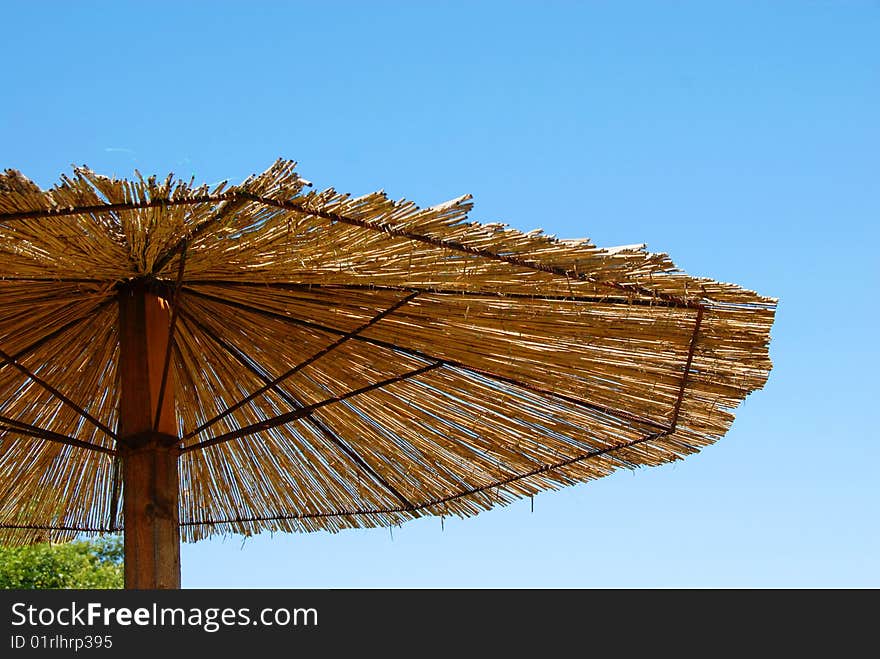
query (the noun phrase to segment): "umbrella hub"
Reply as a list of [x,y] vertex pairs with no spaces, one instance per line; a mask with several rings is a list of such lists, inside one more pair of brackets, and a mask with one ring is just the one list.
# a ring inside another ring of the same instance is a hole
[[178,449],[180,442],[180,438],[175,435],[166,434],[154,431],[146,431],[127,436],[120,436],[119,443],[119,447],[122,452],[131,452],[139,450],[155,448],[157,449],[174,447]]
[[152,274],[140,275],[124,280],[118,281],[113,288],[120,294],[124,293],[129,295],[150,294],[163,300],[170,304],[174,294],[175,283],[170,280],[158,277]]

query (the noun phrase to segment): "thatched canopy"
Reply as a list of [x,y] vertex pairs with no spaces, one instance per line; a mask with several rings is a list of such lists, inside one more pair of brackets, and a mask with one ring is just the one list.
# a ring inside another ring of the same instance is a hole
[[121,529],[123,525],[117,446],[119,394],[119,289],[137,280],[161,296],[171,308],[172,340],[167,362],[167,395],[173,396],[180,440],[180,525],[183,539],[194,540],[215,532],[306,531],[395,524],[423,515],[469,515],[537,492],[604,476],[616,469],[658,465],[692,454],[723,436],[733,420],[732,410],[769,377],[768,343],[776,301],[737,286],[684,275],[665,254],[647,253],[641,245],[602,250],[586,240],[565,240],[468,221],[469,196],[426,209],[376,193],[356,198],[331,190],[311,191],[290,162],[282,161],[237,186],[200,187],[172,179],[111,180],[82,167],[45,192],[11,169],[0,178],[0,538],[15,543]]

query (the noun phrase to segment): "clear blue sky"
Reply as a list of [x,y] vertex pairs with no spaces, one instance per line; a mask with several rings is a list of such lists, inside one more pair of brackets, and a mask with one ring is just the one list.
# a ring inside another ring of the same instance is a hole
[[468,192],[475,196],[473,219],[591,239],[600,245],[646,242],[692,274],[730,281],[781,298],[770,351],[775,365],[767,387],[746,400],[730,433],[716,445],[674,466],[630,472],[535,498],[532,514],[528,500],[466,520],[425,519],[389,530],[214,540],[183,547],[183,586],[330,587],[567,586],[880,586],[877,305],[880,185],[880,4],[873,2],[294,3],[243,2],[3,2],[0,167],[15,167],[46,187],[77,162],[107,174],[174,173],[202,181],[239,180],[281,156],[293,158],[315,186],[364,193],[379,188],[426,206]]

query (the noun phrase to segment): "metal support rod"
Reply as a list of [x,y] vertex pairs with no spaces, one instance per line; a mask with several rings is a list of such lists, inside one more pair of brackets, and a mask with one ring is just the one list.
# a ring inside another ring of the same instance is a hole
[[694,329],[691,338],[680,387],[674,407],[670,424],[670,428],[673,433],[676,430],[680,411],[689,378],[698,338],[705,310],[701,307],[698,311],[696,316]]
[[[240,364],[250,372],[260,379],[295,410],[301,409],[306,405],[273,380],[264,367],[258,364],[239,349],[219,336],[202,322],[189,315],[186,311],[182,311],[181,315],[187,321],[191,323],[234,358]],[[329,442],[343,452],[369,476],[387,490],[405,505],[410,506],[411,502],[373,468],[331,428],[325,423],[310,413],[302,419],[310,425]]]
[[280,200],[269,198],[244,191],[237,191],[238,196],[263,204],[308,215],[381,233],[388,236],[397,237],[430,245],[434,247],[467,254],[484,259],[501,262],[531,270],[544,272],[568,279],[588,282],[596,286],[675,303],[677,307],[692,308],[699,308],[703,306],[700,301],[693,300],[632,284],[626,284],[598,279],[590,275],[565,268],[523,258],[518,255],[502,254],[456,241],[416,233],[388,225],[383,225],[371,220],[350,217],[337,213],[309,207],[297,201]]
[[337,403],[359,395],[397,383],[420,375],[443,366],[443,363],[435,362],[393,377],[335,396],[305,406],[299,409],[268,419],[247,426],[182,448],[182,453],[204,448],[251,435],[283,425],[302,418],[327,405]]
[[306,359],[293,366],[270,382],[265,384],[245,397],[185,435],[184,440],[200,433],[251,401],[292,376],[301,370],[323,357],[377,323],[416,297],[420,293],[416,292],[411,293],[388,308],[381,311],[365,323],[349,332],[342,333],[339,339],[318,351]]
[[[440,296],[451,298],[483,298],[487,300],[520,300],[577,303],[635,306],[682,309],[682,307],[673,301],[652,298],[636,297],[624,292],[616,292],[605,295],[549,294],[502,291],[446,288],[436,287],[370,284],[316,283],[292,283],[269,281],[248,281],[209,279],[193,279],[186,282],[192,286],[236,287],[301,292],[307,292],[314,290],[333,293],[354,291],[371,293],[406,292],[418,292],[423,295]],[[689,308],[684,308],[682,312],[687,312]]]
[[[68,322],[49,333],[13,354],[8,357],[12,360],[18,360],[56,338],[75,326],[85,322],[89,320],[106,306],[114,302],[114,298],[110,297],[97,304],[94,308],[89,310],[89,313],[94,315],[82,315]],[[0,369],[6,366],[11,360],[3,359],[0,363]]]
[[115,433],[107,426],[42,378],[20,363],[11,355],[0,349],[0,356],[3,360],[4,365],[8,364],[20,372],[28,379],[46,391],[80,416],[105,433],[109,436],[115,439]]
[[5,432],[14,433],[47,441],[92,451],[103,453],[110,455],[117,455],[115,450],[101,445],[88,442],[24,423],[11,418],[0,415],[0,429],[0,433]]

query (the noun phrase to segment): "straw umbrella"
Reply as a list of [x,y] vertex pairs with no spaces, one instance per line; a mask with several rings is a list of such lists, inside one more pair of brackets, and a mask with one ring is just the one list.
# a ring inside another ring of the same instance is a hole
[[734,285],[691,277],[675,269],[667,255],[646,252],[641,245],[601,249],[584,240],[566,240],[468,221],[469,196],[426,209],[376,193],[354,198],[333,190],[313,191],[286,160],[236,186],[201,187],[171,178],[115,180],[81,167],[45,192],[11,169],[0,182],[0,542],[64,541],[81,534],[125,531],[125,586],[139,588],[179,587],[179,540],[193,541],[215,533],[330,530],[398,524],[423,515],[465,516],[545,490],[598,478],[621,468],[660,465],[694,453],[723,436],[733,420],[732,409],[769,377],[768,343],[776,302]]

